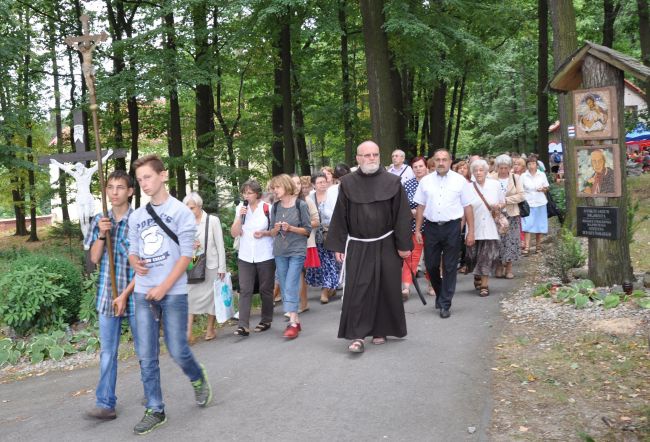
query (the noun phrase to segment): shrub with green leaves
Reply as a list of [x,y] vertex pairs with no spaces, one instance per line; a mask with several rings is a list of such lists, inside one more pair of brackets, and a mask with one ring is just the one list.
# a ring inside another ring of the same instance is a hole
[[66,310],[61,304],[60,299],[69,296],[68,290],[64,287],[61,275],[49,271],[39,266],[32,267],[18,267],[0,277],[0,321],[12,327],[18,335],[24,335],[32,330],[43,330],[60,327],[64,324],[64,320],[66,316]]
[[557,240],[551,251],[546,258],[546,263],[553,275],[561,278],[564,283],[569,282],[569,270],[578,267],[582,267],[586,261],[586,257],[583,251],[579,240],[566,228],[563,228],[559,231]]
[[19,269],[32,269],[38,267],[42,268],[48,273],[59,275],[58,284],[67,291],[66,295],[58,298],[57,303],[60,307],[64,308],[66,312],[64,319],[65,322],[70,323],[78,319],[79,310],[84,290],[81,271],[79,267],[65,258],[54,257],[38,254],[28,254],[14,261],[11,266],[12,272]]
[[96,306],[97,284],[99,275],[98,271],[96,271],[83,281],[83,294],[79,312],[79,320],[86,321],[92,323],[96,322],[98,318]]

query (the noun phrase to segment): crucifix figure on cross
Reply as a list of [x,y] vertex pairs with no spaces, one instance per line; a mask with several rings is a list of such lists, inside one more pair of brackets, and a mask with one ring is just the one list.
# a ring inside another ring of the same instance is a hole
[[[104,30],[101,34],[91,35],[89,27],[89,16],[85,14],[80,17],[82,24],[83,36],[69,36],[64,40],[67,44],[81,53],[82,57],[82,71],[88,88],[89,96],[95,97],[94,79],[94,68],[92,62],[92,52],[99,42],[107,41],[108,36]],[[96,103],[91,103],[91,107],[94,104]]]
[[[54,158],[50,158],[50,164],[56,166],[70,175],[75,179],[77,192],[76,199],[81,231],[85,239],[88,234],[90,221],[94,215],[95,205],[95,200],[90,190],[92,178],[98,168],[97,164],[88,168],[81,162],[77,162],[73,165],[63,164],[58,161]],[[104,163],[114,152],[109,149],[105,156],[101,159]]]

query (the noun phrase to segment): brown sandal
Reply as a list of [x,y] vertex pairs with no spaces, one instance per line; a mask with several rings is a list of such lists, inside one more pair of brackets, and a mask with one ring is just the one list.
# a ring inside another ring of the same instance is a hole
[[489,296],[489,288],[486,286],[480,288],[479,296],[481,297],[485,297]]
[[481,287],[481,276],[474,275],[474,286],[476,290],[479,290]]

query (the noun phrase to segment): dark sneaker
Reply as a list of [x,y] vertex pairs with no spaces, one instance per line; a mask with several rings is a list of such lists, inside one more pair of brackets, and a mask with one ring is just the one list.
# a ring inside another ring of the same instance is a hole
[[90,418],[101,420],[109,420],[116,419],[116,414],[115,409],[104,408],[100,407],[96,407],[86,412],[86,416]]
[[194,389],[196,403],[201,407],[206,407],[211,402],[212,398],[212,391],[211,386],[208,380],[206,371],[204,366],[201,363],[202,378],[191,383]]
[[141,421],[134,427],[134,433],[139,435],[143,435],[148,433],[152,431],[158,427],[166,423],[166,416],[164,412],[155,412],[150,409],[146,409],[145,414]]

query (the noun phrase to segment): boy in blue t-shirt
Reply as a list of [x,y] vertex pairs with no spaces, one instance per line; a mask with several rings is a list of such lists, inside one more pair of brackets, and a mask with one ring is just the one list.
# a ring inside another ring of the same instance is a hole
[[192,258],[196,226],[194,215],[186,206],[169,194],[165,186],[167,172],[161,159],[156,155],[146,155],[133,163],[138,184],[144,193],[151,197],[151,203],[134,211],[129,220],[129,262],[136,272],[134,293],[138,339],[138,354],[147,404],[144,417],[134,428],[135,434],[146,434],[166,422],[160,382],[159,355],[159,329],[162,322],[165,342],[171,356],[190,380],[194,389],[196,402],[201,407],[207,406],[212,398],[212,392],[205,369],[196,361],[187,341],[187,329],[188,309],[186,269]]

